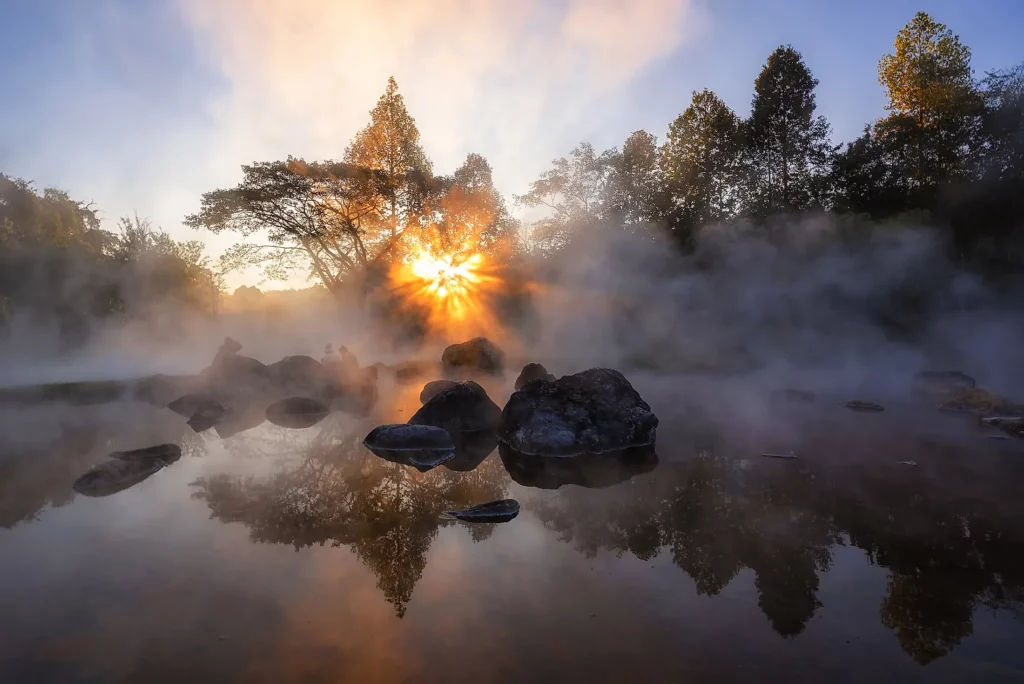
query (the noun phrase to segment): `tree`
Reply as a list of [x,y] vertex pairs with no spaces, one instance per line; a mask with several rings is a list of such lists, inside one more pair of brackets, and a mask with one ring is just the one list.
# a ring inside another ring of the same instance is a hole
[[984,171],[989,178],[1024,180],[1024,63],[1013,68],[989,73],[982,83],[985,101],[984,132],[987,147],[984,163]]
[[913,190],[920,195],[916,204],[928,204],[936,186],[951,179],[967,177],[973,172],[981,123],[982,100],[974,85],[970,63],[971,52],[945,25],[935,22],[927,13],[920,12],[897,34],[893,53],[884,55],[878,65],[879,82],[887,91],[890,126],[897,125],[913,135],[906,164],[912,171]]
[[706,89],[692,94],[692,101],[685,111],[670,124],[666,142],[662,148],[660,162],[670,200],[673,217],[672,226],[678,236],[685,242],[696,228],[706,223],[725,220],[734,216],[738,208],[739,194],[741,138],[740,120],[716,94]]
[[829,126],[823,117],[813,116],[816,108],[814,90],[818,83],[797,51],[790,46],[781,46],[773,52],[756,80],[751,116],[746,127],[751,179],[751,210],[754,215],[763,216],[776,212],[804,210],[824,202],[824,181],[834,150],[829,143]]
[[528,192],[517,198],[518,202],[528,207],[544,207],[551,211],[550,215],[533,223],[531,237],[544,249],[555,249],[566,245],[578,229],[602,224],[605,218],[604,200],[607,196],[607,187],[613,174],[616,151],[610,150],[597,154],[590,143],[583,142],[571,151],[569,158],[564,157],[554,160],[551,168],[541,174],[540,178],[532,183]]
[[359,132],[346,151],[344,159],[349,164],[379,172],[382,180],[379,190],[385,200],[377,214],[366,217],[382,224],[390,233],[391,238],[395,238],[409,223],[414,222],[422,207],[427,183],[432,177],[432,167],[420,144],[420,134],[413,117],[409,114],[394,78],[390,76],[385,92],[370,112],[371,122]]
[[632,133],[623,144],[622,150],[611,162],[612,172],[608,188],[607,206],[617,222],[633,232],[644,226],[649,226],[661,220],[664,214],[663,183],[656,137],[641,129]]

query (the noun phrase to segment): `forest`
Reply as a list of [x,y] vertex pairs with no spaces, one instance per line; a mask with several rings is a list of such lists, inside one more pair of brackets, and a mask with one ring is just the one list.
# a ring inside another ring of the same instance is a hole
[[[795,46],[782,45],[771,53],[754,80],[749,114],[734,113],[712,90],[694,91],[689,105],[669,126],[663,139],[641,129],[628,135],[621,147],[601,151],[584,141],[554,161],[523,193],[508,200],[494,187],[491,165],[474,152],[451,175],[437,174],[421,143],[419,130],[393,78],[341,159],[256,161],[243,167],[239,185],[204,193],[184,223],[202,233],[234,233],[239,240],[216,261],[204,254],[202,241],[177,242],[139,217],[122,217],[114,231],[102,230],[94,208],[54,189],[39,191],[29,182],[0,175],[0,325],[7,334],[26,324],[56,326],[68,347],[81,343],[95,324],[143,317],[159,303],[215,316],[226,275],[239,269],[258,267],[264,278],[281,280],[300,272],[339,301],[364,303],[372,293],[394,291],[404,283],[400,274],[425,259],[443,270],[473,267],[506,273],[567,254],[601,234],[619,232],[640,240],[668,239],[681,254],[692,253],[701,233],[725,225],[758,231],[771,241],[791,239],[781,227],[805,217],[830,216],[836,240],[856,242],[881,232],[926,227],[937,236],[951,264],[978,274],[997,289],[1014,288],[1024,263],[1024,237],[1021,232],[1024,189],[1024,64],[976,76],[969,49],[949,28],[920,12],[896,35],[892,51],[878,60],[878,80],[888,99],[885,115],[867,125],[858,139],[839,145],[816,104],[817,79]],[[516,209],[544,214],[526,225],[514,216]]]

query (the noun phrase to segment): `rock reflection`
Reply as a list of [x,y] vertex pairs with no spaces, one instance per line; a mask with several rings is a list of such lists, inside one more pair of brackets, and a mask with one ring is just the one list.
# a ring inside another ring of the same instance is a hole
[[649,472],[657,466],[658,460],[653,446],[645,446],[612,452],[574,456],[543,456],[518,452],[502,442],[499,447],[499,454],[506,469],[515,482],[524,486],[545,489],[557,489],[565,485],[577,485],[588,488],[599,488],[608,487],[626,481],[636,475]]
[[832,567],[832,547],[846,543],[863,550],[871,563],[889,571],[886,595],[879,606],[882,624],[894,631],[902,648],[922,665],[946,654],[973,631],[973,612],[979,605],[1020,612],[1024,604],[1024,503],[989,486],[982,496],[956,496],[924,478],[879,476],[868,467],[858,476],[849,470],[833,473],[788,467],[758,468],[705,452],[677,463],[664,464],[653,474],[609,490],[564,489],[529,506],[547,527],[588,557],[603,549],[648,561],[666,551],[678,567],[694,580],[698,594],[717,595],[746,567],[754,572],[759,606],[775,631],[786,638],[800,634],[819,608],[819,577]]
[[[386,600],[394,606],[397,616],[402,617],[425,567],[427,553],[440,528],[457,522],[443,518],[445,511],[504,497],[509,481],[497,458],[485,461],[470,473],[456,473],[440,467],[425,473],[376,457],[361,445],[362,430],[345,430],[341,423],[327,425],[303,456],[266,479],[222,475],[196,480],[192,497],[205,501],[213,517],[227,523],[245,524],[254,542],[289,544],[297,550],[311,546],[348,546],[373,573]],[[471,526],[470,533],[475,542],[488,538],[494,529],[493,524]]]

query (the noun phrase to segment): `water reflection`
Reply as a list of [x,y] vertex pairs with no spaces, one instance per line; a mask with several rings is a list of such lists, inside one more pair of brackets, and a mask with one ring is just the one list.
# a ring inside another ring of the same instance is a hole
[[[402,617],[426,565],[427,553],[440,528],[457,523],[442,516],[446,511],[504,497],[509,480],[497,459],[486,460],[470,473],[457,473],[441,467],[425,472],[378,458],[362,446],[359,430],[346,430],[340,420],[325,427],[302,457],[292,461],[269,478],[260,479],[223,474],[195,480],[193,498],[205,501],[214,517],[224,522],[245,524],[254,542],[289,544],[297,550],[314,545],[347,546],[372,571],[386,600],[394,606],[397,616]],[[474,542],[489,538],[495,526],[487,524],[469,527]]]

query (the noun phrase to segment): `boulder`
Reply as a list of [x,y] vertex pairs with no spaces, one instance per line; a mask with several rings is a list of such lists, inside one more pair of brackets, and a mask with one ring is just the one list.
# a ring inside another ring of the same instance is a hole
[[266,420],[265,415],[266,402],[260,401],[248,401],[227,406],[223,415],[215,422],[213,426],[218,436],[222,439],[227,439],[235,435],[259,426]]
[[276,389],[283,392],[307,391],[313,393],[321,391],[333,376],[332,372],[321,363],[311,357],[302,355],[285,357],[267,367],[271,381]]
[[491,341],[483,337],[478,337],[463,343],[451,345],[445,349],[442,355],[442,364],[446,375],[458,375],[464,372],[480,372],[498,376],[502,375],[504,371],[504,352]]
[[437,380],[425,384],[419,396],[422,405],[442,391],[459,384],[451,380]]
[[308,428],[322,421],[330,412],[329,408],[319,401],[304,397],[292,397],[275,402],[268,407],[265,412],[265,418],[275,425],[288,428],[299,429]]
[[167,404],[167,408],[174,412],[189,419],[202,409],[209,409],[215,405],[223,407],[217,399],[211,394],[207,392],[196,392],[186,394]]
[[122,491],[135,485],[162,469],[167,464],[164,460],[157,458],[136,458],[132,459],[112,459],[104,462],[94,467],[80,477],[73,485],[73,491],[86,496],[97,497],[107,496]]
[[514,393],[503,410],[498,438],[518,453],[554,456],[567,456],[608,452],[654,444],[658,419],[645,402],[622,374],[612,369],[595,368],[549,382],[535,382]]
[[549,373],[544,366],[538,363],[530,363],[525,366],[515,382],[515,390],[519,390],[526,386],[529,382],[537,381],[552,382],[556,380],[555,376]]
[[453,435],[462,432],[496,430],[501,421],[502,411],[489,397],[484,389],[478,384],[472,381],[458,383],[439,393],[426,402],[408,421],[410,425],[429,425],[445,429]]

